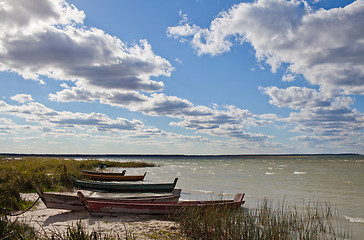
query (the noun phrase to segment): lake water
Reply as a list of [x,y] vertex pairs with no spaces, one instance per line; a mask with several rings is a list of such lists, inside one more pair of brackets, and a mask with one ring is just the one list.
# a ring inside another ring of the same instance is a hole
[[264,198],[278,203],[283,201],[299,206],[305,203],[318,201],[328,203],[339,211],[340,216],[347,222],[351,222],[350,227],[354,239],[364,239],[364,156],[350,155],[341,155],[335,156],[329,155],[327,156],[262,157],[256,158],[250,157],[132,157],[102,158],[106,160],[119,161],[139,161],[155,163],[161,167],[139,168],[127,169],[127,174],[142,174],[147,171],[145,182],[173,182],[175,176],[179,178],[177,187],[182,189],[181,200],[202,200],[219,199],[223,193],[224,199],[231,198],[238,192],[246,193],[244,207],[253,208]]

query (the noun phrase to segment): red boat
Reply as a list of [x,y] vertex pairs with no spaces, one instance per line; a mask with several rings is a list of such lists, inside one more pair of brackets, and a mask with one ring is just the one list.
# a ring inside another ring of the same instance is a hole
[[84,205],[92,216],[105,216],[125,214],[127,213],[132,214],[167,214],[189,208],[200,207],[202,208],[217,207],[235,209],[241,207],[244,203],[243,199],[245,194],[241,193],[236,194],[234,200],[223,200],[201,201],[181,201],[176,203],[166,202],[158,202],[153,203],[149,202],[115,202],[90,199],[86,199],[82,193],[80,192],[77,193]]
[[83,170],[82,173],[84,176],[89,178],[93,180],[104,181],[143,181],[147,173],[145,171],[144,175],[125,175],[125,169],[122,173],[104,172],[97,172],[87,171]]

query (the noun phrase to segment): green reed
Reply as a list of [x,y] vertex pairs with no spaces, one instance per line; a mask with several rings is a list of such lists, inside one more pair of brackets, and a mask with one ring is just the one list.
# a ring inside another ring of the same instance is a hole
[[62,158],[40,157],[24,157],[26,158],[16,159],[0,158],[0,215],[7,211],[21,210],[27,208],[30,203],[28,203],[20,198],[20,193],[35,192],[34,184],[38,184],[45,191],[70,191],[73,187],[71,176],[82,178],[81,170],[86,169],[93,169],[102,164],[106,165],[106,167],[118,167],[122,168],[133,167],[152,167],[157,165],[140,162],[122,162],[91,160],[84,160],[80,161],[76,160],[67,160]]
[[51,233],[47,233],[43,230],[38,232],[31,227],[27,225],[16,220],[10,220],[3,216],[0,216],[0,240],[16,240],[20,239],[27,240],[37,239],[44,240],[123,240],[136,240],[133,234],[125,228],[125,232],[124,236],[119,233],[103,233],[97,230],[89,230],[79,221],[72,225],[67,227],[66,231],[62,232],[55,228],[53,230]]
[[0,216],[0,239],[13,240],[23,239],[25,240],[36,239],[36,234],[33,228],[32,228],[25,224],[21,223],[16,220],[12,221],[8,220],[5,216]]
[[341,227],[338,221],[336,213],[329,204],[323,203],[308,203],[304,207],[299,209],[295,206],[289,206],[284,202],[274,206],[272,202],[265,200],[259,203],[257,208],[253,209],[242,208],[237,211],[219,207],[206,209],[201,208],[187,209],[181,213],[176,214],[174,219],[180,224],[181,230],[187,237],[187,239],[213,240],[240,240],[267,239],[271,240],[296,239],[342,239],[349,238],[348,230],[348,226]]
[[113,234],[112,232],[110,233],[103,233],[100,231],[92,229],[91,231],[87,230],[87,228],[83,225],[81,221],[77,221],[76,223],[70,226],[68,226],[65,232],[59,232],[56,228],[50,236],[46,234],[42,236],[38,236],[46,240],[50,239],[53,240],[63,240],[67,239],[78,240],[119,240],[123,239],[128,240],[134,240],[135,238],[133,234],[125,228],[125,235],[126,236],[122,237],[122,234],[118,233]]

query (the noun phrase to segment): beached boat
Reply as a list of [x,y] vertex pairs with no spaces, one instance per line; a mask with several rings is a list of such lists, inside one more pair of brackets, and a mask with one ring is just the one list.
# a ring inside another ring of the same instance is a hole
[[[70,210],[77,211],[85,211],[86,209],[79,197],[76,195],[70,195],[51,193],[45,193],[38,187],[35,188],[39,196],[47,208],[58,209]],[[96,201],[111,202],[154,202],[178,202],[180,197],[181,189],[174,189],[172,194],[163,195],[145,196],[122,197],[114,198],[95,198],[87,197],[86,199],[91,201],[96,200]]]
[[96,182],[88,181],[83,181],[72,178],[75,188],[85,189],[93,191],[97,191],[118,192],[171,192],[175,187],[177,183],[178,179],[176,177],[173,183],[130,183],[108,182],[100,181]]
[[144,175],[123,175],[125,174],[125,170],[121,173],[100,172],[93,172],[83,170],[82,173],[84,176],[89,178],[93,180],[106,181],[143,181],[147,173],[145,171]]
[[110,172],[98,171],[82,170],[82,173],[89,174],[107,175],[122,176],[124,176],[126,172],[126,170],[124,170],[121,172]]
[[200,208],[204,209],[213,208],[224,208],[235,209],[240,207],[244,203],[243,199],[245,194],[241,193],[236,194],[233,200],[200,201],[181,201],[176,203],[160,202],[156,203],[136,202],[119,202],[92,200],[86,199],[81,192],[77,192],[78,195],[84,204],[88,211],[92,216],[116,216],[122,214],[168,214],[180,211],[191,208]]

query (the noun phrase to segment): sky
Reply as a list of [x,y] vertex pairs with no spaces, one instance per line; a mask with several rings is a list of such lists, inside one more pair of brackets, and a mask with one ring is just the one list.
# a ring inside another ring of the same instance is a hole
[[200,154],[204,155],[247,154],[364,153],[364,1],[328,0],[264,0],[246,1],[224,0],[152,0],[104,0],[0,0],[0,153],[101,154]]

